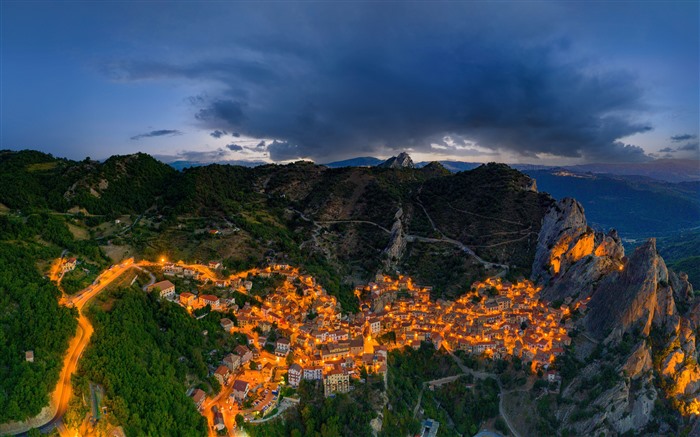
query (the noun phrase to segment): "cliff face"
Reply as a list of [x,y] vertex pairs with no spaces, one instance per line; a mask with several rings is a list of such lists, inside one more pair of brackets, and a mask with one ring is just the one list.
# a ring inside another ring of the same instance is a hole
[[[575,377],[563,384],[563,398],[575,400],[573,404],[561,403],[556,414],[563,424],[582,434],[641,432],[654,419],[657,431],[674,431],[670,424],[652,416],[656,398],[662,398],[690,422],[700,413],[700,369],[695,337],[700,325],[700,298],[695,298],[686,274],[670,272],[657,252],[655,239],[651,239],[636,249],[629,259],[624,257],[624,251],[615,230],[605,235],[587,226],[583,208],[574,199],[563,199],[551,208],[544,217],[531,277],[543,285],[542,297],[551,300],[570,298],[589,302],[587,312],[577,323],[577,328],[582,334],[577,337],[574,346],[581,368]],[[586,408],[585,420],[576,413],[577,408]],[[601,374],[609,375],[604,384],[596,377]]]
[[584,298],[590,296],[593,287],[603,276],[612,272],[621,265],[624,254],[624,249],[616,232],[612,230],[606,235],[595,231],[587,225],[583,208],[575,199],[565,198],[553,205],[545,215],[539,235],[532,271],[532,280],[548,285],[543,292],[544,299],[557,300],[571,297]]

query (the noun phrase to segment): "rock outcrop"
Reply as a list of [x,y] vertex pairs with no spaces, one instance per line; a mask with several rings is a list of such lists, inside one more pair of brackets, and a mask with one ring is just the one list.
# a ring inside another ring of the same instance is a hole
[[[532,278],[543,286],[541,297],[550,301],[569,298],[574,302],[587,301],[587,310],[576,326],[582,333],[575,343],[577,358],[587,363],[572,380],[566,381],[562,389],[562,397],[574,402],[560,404],[555,414],[563,426],[581,435],[616,435],[632,431],[639,434],[655,418],[652,414],[658,397],[671,405],[692,424],[691,418],[700,415],[700,370],[696,337],[700,324],[700,298],[696,299],[686,274],[670,272],[657,252],[655,239],[647,240],[626,259],[620,239],[615,231],[604,234],[593,230],[587,224],[583,209],[574,199],[564,199],[550,208],[543,220],[532,270]],[[672,429],[668,423],[658,423],[660,431]],[[603,381],[597,375],[607,375]]]
[[607,234],[596,232],[587,225],[583,208],[575,199],[565,198],[551,207],[544,218],[538,238],[538,243],[532,270],[532,279],[545,285],[542,295],[547,300],[557,300],[571,297],[584,298],[591,294],[593,287],[602,277],[618,268],[624,256],[624,249],[616,232],[612,230]]
[[636,328],[645,336],[649,335],[654,322],[661,328],[669,317],[675,314],[675,304],[672,291],[668,283],[668,271],[663,260],[657,253],[655,240],[651,239],[637,249],[622,268],[606,276],[595,291],[589,304],[589,311],[585,323],[588,330],[597,338],[602,340],[609,335],[619,336]]
[[378,165],[378,167],[387,168],[416,168],[410,156],[407,153],[403,152],[398,155],[390,158],[384,162]]

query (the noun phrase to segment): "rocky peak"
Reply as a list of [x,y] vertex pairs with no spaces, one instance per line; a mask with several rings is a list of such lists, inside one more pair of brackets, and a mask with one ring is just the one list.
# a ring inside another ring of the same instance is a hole
[[410,156],[407,153],[403,152],[398,155],[390,158],[381,164],[378,165],[378,167],[387,168],[416,168]]
[[586,319],[586,328],[596,337],[602,339],[610,335],[617,337],[635,328],[644,335],[649,335],[653,323],[660,327],[665,325],[669,318],[676,314],[673,292],[668,284],[668,271],[662,258],[657,254],[655,239],[649,239],[646,243],[638,247],[625,264],[620,264],[618,270],[606,276],[594,293],[589,304],[590,311]]

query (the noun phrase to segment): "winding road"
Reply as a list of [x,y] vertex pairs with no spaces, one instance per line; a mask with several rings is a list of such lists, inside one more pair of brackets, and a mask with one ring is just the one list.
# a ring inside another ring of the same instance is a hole
[[64,359],[64,364],[58,382],[50,400],[49,408],[52,413],[48,419],[43,418],[48,414],[45,410],[37,416],[26,421],[3,424],[0,427],[0,435],[23,435],[31,429],[36,428],[45,433],[57,429],[61,435],[65,434],[66,430],[62,423],[63,417],[67,410],[68,404],[72,394],[71,377],[75,373],[78,362],[94,330],[88,318],[83,314],[82,309],[86,304],[126,271],[135,266],[132,258],[111,267],[99,275],[93,284],[75,295],[65,297],[61,303],[69,307],[75,307],[79,313],[77,333],[70,342],[68,350]]

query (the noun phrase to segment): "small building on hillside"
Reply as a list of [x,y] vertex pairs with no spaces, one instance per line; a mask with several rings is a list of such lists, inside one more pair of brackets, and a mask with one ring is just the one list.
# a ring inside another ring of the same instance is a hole
[[234,349],[234,353],[238,355],[239,356],[241,360],[241,364],[245,364],[251,360],[252,358],[253,360],[253,354],[249,348],[243,345],[239,345]]
[[204,391],[200,389],[195,389],[191,396],[191,397],[195,404],[198,410],[202,408],[201,407],[206,397],[206,395]]
[[249,383],[245,381],[241,380],[235,380],[233,386],[233,395],[236,401],[242,402],[246,397],[248,393],[249,389]]
[[186,307],[192,306],[196,300],[196,296],[192,293],[186,292],[184,292],[179,295],[179,298],[180,304]]
[[153,284],[149,289],[154,290],[159,293],[160,297],[170,299],[174,298],[175,294],[175,286],[170,280],[166,280]]
[[349,374],[345,370],[341,369],[333,369],[325,375],[323,379],[324,391],[324,395],[327,396],[337,392],[340,393],[347,393],[349,390]]
[[235,371],[240,367],[241,363],[241,357],[237,355],[230,353],[223,358],[223,363],[228,367],[231,372]]
[[294,363],[289,367],[288,374],[288,380],[289,384],[293,387],[297,387],[302,379],[303,369],[298,363]]
[[67,272],[71,271],[76,267],[77,263],[77,259],[75,258],[69,258],[64,261],[64,262],[62,266],[62,270],[64,273]]
[[220,320],[220,324],[222,327],[226,332],[230,332],[234,327],[234,325],[233,321],[227,318],[223,318]]
[[224,365],[220,365],[216,370],[214,374],[215,379],[223,386],[228,382],[228,378],[230,374],[229,368],[228,367]]

